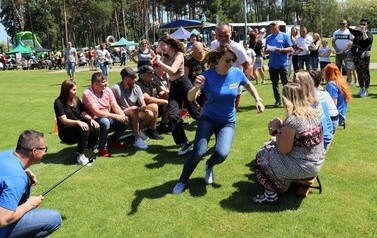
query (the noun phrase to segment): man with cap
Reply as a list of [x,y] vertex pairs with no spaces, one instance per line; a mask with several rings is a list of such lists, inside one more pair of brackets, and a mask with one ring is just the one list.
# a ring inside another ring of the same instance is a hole
[[141,149],[146,149],[149,147],[145,144],[144,140],[149,139],[147,135],[141,132],[141,129],[146,128],[152,122],[154,118],[154,114],[152,110],[148,109],[145,103],[143,94],[139,86],[135,84],[136,74],[131,67],[127,67],[122,69],[120,73],[122,81],[116,84],[111,88],[115,96],[116,100],[125,114],[130,117],[132,123],[135,140],[134,147]]
[[[98,155],[105,157],[110,157],[111,153],[108,151],[107,146],[121,149],[122,145],[118,140],[125,130],[128,123],[128,118],[118,104],[111,89],[107,88],[107,80],[101,72],[97,72],[92,75],[90,87],[83,92],[83,103],[89,115],[98,122],[100,126],[99,147]],[[107,136],[111,131],[114,131],[108,142]],[[111,108],[111,111],[108,109]]]
[[149,128],[149,137],[156,139],[164,139],[156,132],[156,126],[158,117],[162,117],[161,124],[166,125],[168,124],[168,102],[166,92],[159,86],[157,82],[153,80],[153,76],[154,70],[151,66],[144,65],[138,69],[139,76],[139,80],[137,82],[143,93],[144,97],[147,107],[151,109],[154,113],[154,120],[152,123],[152,128]]
[[268,64],[270,76],[272,83],[273,90],[275,101],[274,107],[277,107],[281,105],[281,99],[279,91],[279,77],[282,82],[283,87],[288,81],[288,55],[292,50],[292,45],[291,40],[289,35],[279,30],[279,24],[276,22],[271,22],[269,28],[271,34],[267,36],[266,40],[266,44],[264,48],[264,53],[269,55],[269,60]]

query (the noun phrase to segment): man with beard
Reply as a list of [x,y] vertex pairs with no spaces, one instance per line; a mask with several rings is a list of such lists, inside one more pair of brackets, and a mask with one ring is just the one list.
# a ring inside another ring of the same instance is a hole
[[[156,122],[155,118],[156,110],[153,106],[147,106],[145,102],[143,93],[140,87],[135,84],[136,74],[129,66],[121,70],[120,74],[123,80],[112,87],[112,90],[118,103],[126,115],[130,117],[132,123],[135,140],[134,147],[141,149],[147,149],[148,147],[143,140],[147,140],[149,137],[142,129],[147,128],[152,132],[156,130]],[[156,138],[152,137],[152,139],[162,139],[158,137]]]

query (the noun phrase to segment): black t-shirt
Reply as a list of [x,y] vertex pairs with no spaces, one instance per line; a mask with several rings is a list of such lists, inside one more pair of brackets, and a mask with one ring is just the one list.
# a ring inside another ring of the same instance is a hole
[[185,59],[184,64],[184,66],[189,68],[189,72],[188,77],[192,84],[194,83],[196,76],[200,75],[202,72],[206,70],[205,66],[205,62],[196,60],[196,59],[192,57],[188,59]]
[[81,112],[85,111],[84,110],[84,107],[81,101],[77,97],[77,104],[75,107],[67,106],[59,99],[56,99],[54,103],[54,107],[55,113],[57,120],[58,129],[61,130],[66,127],[68,127],[68,126],[62,123],[59,119],[60,116],[66,115],[67,118],[73,120],[82,120],[81,116]]
[[262,42],[260,40],[256,40],[258,41],[252,42],[250,40],[249,44],[249,48],[253,49],[257,57],[258,56],[262,56]]
[[161,91],[160,87],[155,83],[157,82],[152,81],[150,85],[148,85],[144,84],[141,80],[139,80],[136,82],[138,86],[139,85],[143,93],[147,93],[148,95],[152,97],[156,97],[157,98],[160,91]]

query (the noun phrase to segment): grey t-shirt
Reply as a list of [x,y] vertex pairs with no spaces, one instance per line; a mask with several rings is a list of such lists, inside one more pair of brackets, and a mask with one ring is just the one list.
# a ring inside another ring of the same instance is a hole
[[76,63],[76,56],[77,52],[75,48],[71,47],[72,48],[66,48],[65,51],[65,59],[67,63]]
[[144,96],[142,91],[140,87],[136,84],[135,84],[133,89],[131,90],[126,90],[122,84],[121,82],[116,84],[111,88],[118,104],[123,110],[130,107],[135,106],[141,106],[140,101],[144,101]]

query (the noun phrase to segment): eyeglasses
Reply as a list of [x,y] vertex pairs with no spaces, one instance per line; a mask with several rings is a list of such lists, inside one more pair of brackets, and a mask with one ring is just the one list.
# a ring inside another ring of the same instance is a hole
[[38,147],[40,148],[36,148],[34,149],[41,150],[42,150],[46,153],[48,151],[48,147]]
[[234,58],[228,57],[224,57],[224,61],[227,63],[233,62],[234,64],[236,61],[236,59]]

